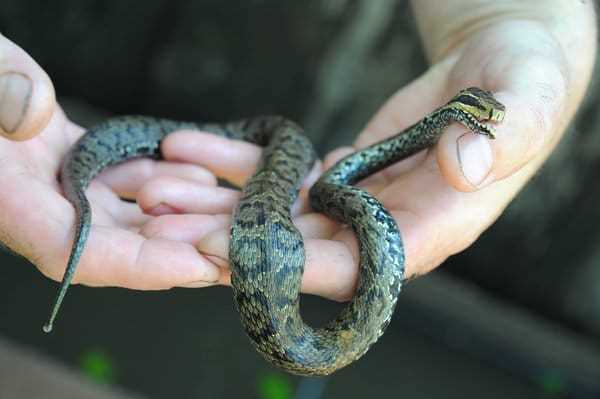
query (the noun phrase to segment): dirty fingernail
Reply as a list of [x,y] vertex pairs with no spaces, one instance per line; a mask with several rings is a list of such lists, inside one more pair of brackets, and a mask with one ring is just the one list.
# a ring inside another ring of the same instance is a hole
[[464,177],[473,187],[479,187],[487,178],[491,171],[493,163],[493,153],[488,139],[480,135],[466,134],[458,138],[457,143],[457,154],[459,163]]
[[8,134],[14,133],[21,125],[27,113],[29,107],[32,91],[32,83],[29,77],[23,74],[16,72],[5,72],[0,77],[0,130]]

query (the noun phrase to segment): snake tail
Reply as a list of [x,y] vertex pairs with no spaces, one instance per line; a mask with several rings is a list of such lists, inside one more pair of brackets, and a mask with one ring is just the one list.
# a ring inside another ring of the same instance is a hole
[[268,135],[275,125],[281,123],[282,117],[259,117],[249,121],[238,121],[225,124],[199,124],[191,122],[182,122],[143,116],[124,116],[110,119],[89,129],[71,148],[63,162],[60,174],[61,183],[65,197],[75,207],[75,228],[72,248],[61,284],[52,307],[49,319],[43,327],[43,332],[50,333],[52,329],[85,247],[91,227],[91,210],[85,191],[92,179],[105,168],[128,160],[141,157],[160,158],[159,146],[163,139],[174,130],[189,129],[200,130],[228,138],[241,139],[245,138],[259,144],[268,140]]

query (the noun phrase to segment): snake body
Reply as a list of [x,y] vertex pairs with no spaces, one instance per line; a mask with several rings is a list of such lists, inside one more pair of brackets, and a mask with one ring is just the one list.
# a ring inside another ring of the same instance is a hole
[[65,196],[74,206],[77,217],[73,247],[51,317],[43,329],[49,333],[85,246],[91,224],[91,209],[84,191],[91,181],[104,167],[142,156],[160,157],[159,144],[173,130],[192,129],[210,132],[228,138],[245,140],[264,147],[263,155],[255,173],[246,184],[233,218],[229,251],[234,299],[244,327],[255,347],[268,361],[293,373],[304,375],[327,375],[361,357],[382,334],[391,320],[404,275],[404,250],[399,230],[392,216],[373,196],[352,184],[390,165],[435,144],[446,126],[454,122],[462,123],[474,132],[493,137],[492,129],[481,121],[502,121],[505,108],[488,92],[472,87],[458,93],[453,99],[401,133],[348,156],[326,171],[310,190],[310,201],[313,209],[351,227],[357,236],[360,254],[360,273],[355,296],[336,318],[323,327],[316,329],[305,324],[300,316],[299,293],[305,258],[302,236],[292,222],[290,213],[303,179],[315,162],[315,152],[298,125],[281,117],[260,117],[223,124],[199,124],[136,116],[111,119],[88,130],[71,149],[63,163],[61,180]]

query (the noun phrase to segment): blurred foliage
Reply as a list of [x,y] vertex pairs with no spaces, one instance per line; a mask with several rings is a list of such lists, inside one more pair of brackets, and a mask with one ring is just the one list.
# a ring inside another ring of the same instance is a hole
[[84,374],[93,380],[100,383],[107,384],[113,384],[116,380],[116,372],[112,358],[108,355],[106,351],[98,348],[93,348],[82,353],[80,360],[80,367]]
[[553,370],[547,370],[539,377],[539,383],[545,393],[557,397],[562,397],[565,395],[566,387],[566,382],[563,375],[559,371]]
[[258,376],[258,386],[257,386],[260,399],[292,399],[293,395],[293,390],[292,385],[288,377],[285,375],[277,373],[269,373]]

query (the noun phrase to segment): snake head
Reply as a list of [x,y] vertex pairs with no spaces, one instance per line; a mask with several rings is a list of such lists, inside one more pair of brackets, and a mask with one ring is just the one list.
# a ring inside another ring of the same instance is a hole
[[491,138],[495,138],[493,127],[482,122],[500,122],[504,119],[505,111],[505,106],[495,99],[491,92],[475,87],[472,87],[462,90],[448,102],[447,107],[452,108],[458,115],[458,120],[471,130],[476,133],[485,135]]

